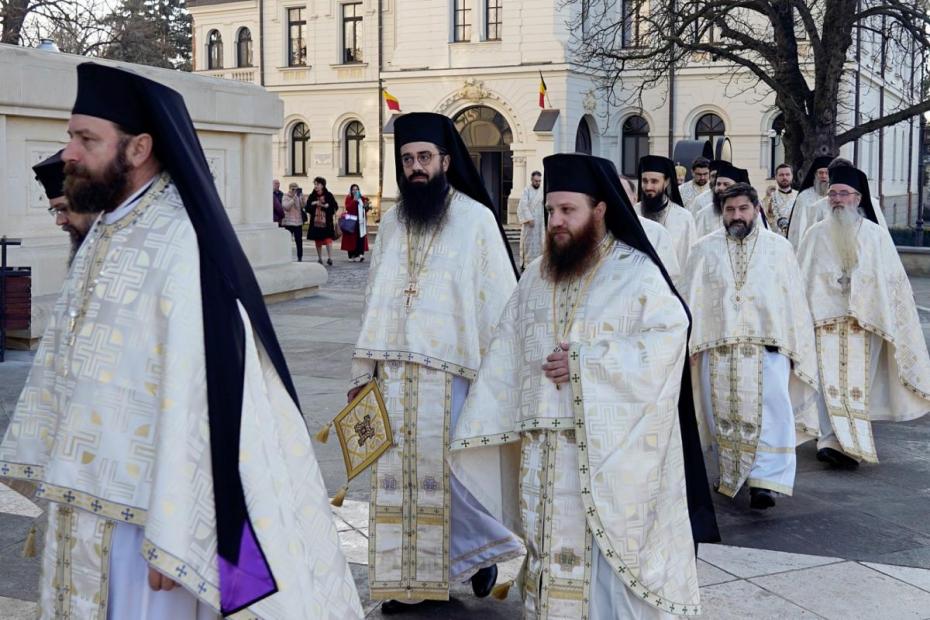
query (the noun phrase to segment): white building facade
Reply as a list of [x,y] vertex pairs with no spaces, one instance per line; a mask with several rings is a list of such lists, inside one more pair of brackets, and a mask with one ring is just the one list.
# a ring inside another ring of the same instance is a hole
[[[676,73],[674,89],[647,93],[640,106],[608,106],[598,92],[594,80],[571,63],[571,28],[578,3],[528,0],[188,0],[194,22],[194,71],[263,85],[284,101],[284,125],[274,138],[273,171],[284,187],[294,180],[307,190],[316,176],[326,177],[329,189],[340,199],[354,182],[380,206],[392,205],[397,192],[390,118],[380,93],[384,88],[399,100],[402,112],[431,111],[451,116],[462,134],[493,198],[508,210],[510,223],[514,223],[516,202],[532,171],[541,169],[543,157],[556,152],[585,151],[614,160],[623,173],[633,174],[638,157],[650,153],[672,156],[673,144],[686,139],[729,137],[733,161],[750,170],[751,179],[762,192],[783,158],[774,96],[766,91],[729,93],[726,81],[734,67],[696,56],[692,65]],[[867,136],[841,150],[869,174],[875,195],[881,195],[890,226],[905,226],[916,211],[918,125],[915,119]],[[881,71],[867,52],[858,79],[843,90],[850,123],[857,108],[861,123],[909,98],[910,65],[897,61],[894,71]],[[541,78],[548,86],[544,114],[538,103]]]

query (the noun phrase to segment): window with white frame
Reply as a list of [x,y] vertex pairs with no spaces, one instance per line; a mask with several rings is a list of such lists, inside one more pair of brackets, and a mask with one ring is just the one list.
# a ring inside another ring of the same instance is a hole
[[503,16],[502,5],[502,0],[485,0],[486,30],[486,40],[493,41],[501,40],[502,34],[502,20]]
[[472,31],[471,10],[471,0],[454,0],[453,7],[453,42],[465,42],[471,40]]
[[363,124],[357,121],[351,121],[346,126],[344,130],[343,140],[344,150],[344,171],[345,175],[361,175],[363,166],[362,151],[362,144],[365,138]]
[[287,8],[287,36],[288,46],[287,50],[288,58],[287,66],[306,66],[307,62],[306,31],[306,21],[303,7]]
[[298,122],[292,128],[290,134],[291,176],[307,176],[307,147],[310,135],[309,130],[306,124],[302,122]]
[[343,51],[341,61],[344,63],[359,63],[363,61],[361,40],[362,34],[362,2],[356,2],[354,3],[347,3],[342,5],[342,31]]

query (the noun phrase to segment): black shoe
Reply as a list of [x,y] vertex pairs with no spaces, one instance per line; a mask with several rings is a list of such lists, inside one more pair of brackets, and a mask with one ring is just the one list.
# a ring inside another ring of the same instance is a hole
[[835,468],[853,471],[858,470],[859,463],[854,459],[833,448],[822,448],[817,451],[817,457],[818,461],[826,463]]
[[362,257],[359,258],[359,262],[364,262],[365,259],[363,255]]
[[327,259],[327,265],[332,266],[333,264],[333,263],[332,259]]
[[770,490],[762,488],[750,488],[750,507],[753,509],[764,510],[775,506],[775,501],[773,493]]
[[395,600],[386,600],[381,603],[380,607],[382,615],[392,615],[401,614],[414,611],[428,611],[429,608],[435,607],[439,607],[447,603],[443,601],[426,600],[415,603],[405,603]]
[[481,598],[487,597],[491,592],[497,580],[498,574],[498,570],[496,565],[492,565],[481,569],[471,578],[471,583],[473,591],[476,597]]
[[322,259],[318,259],[318,263],[322,265],[323,263]]

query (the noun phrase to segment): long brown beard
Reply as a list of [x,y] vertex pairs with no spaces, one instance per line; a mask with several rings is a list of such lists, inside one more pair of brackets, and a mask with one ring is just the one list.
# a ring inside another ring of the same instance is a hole
[[125,153],[126,147],[130,138],[126,137],[120,141],[114,158],[100,174],[92,174],[85,166],[70,162],[65,164],[64,171],[66,175],[64,191],[72,211],[79,213],[98,213],[102,211],[109,212],[115,209],[124,199],[129,182],[128,174],[131,168]]
[[551,231],[547,231],[545,251],[541,265],[542,276],[547,280],[557,284],[581,277],[593,267],[599,258],[598,246],[600,241],[595,221],[592,217],[581,231],[562,246],[558,246]]

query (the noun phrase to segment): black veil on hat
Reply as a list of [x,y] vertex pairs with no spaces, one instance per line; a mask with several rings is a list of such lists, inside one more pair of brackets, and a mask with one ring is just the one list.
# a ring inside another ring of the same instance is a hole
[[734,183],[743,183],[750,184],[748,170],[736,167],[730,162],[723,161],[718,164],[717,171],[717,178],[728,178],[734,181]]
[[435,145],[450,156],[450,166],[446,173],[450,186],[489,208],[495,216],[502,239],[515,274],[519,277],[519,272],[514,261],[511,248],[502,225],[501,212],[505,206],[495,206],[471,158],[466,146],[450,118],[440,114],[427,112],[413,112],[398,116],[394,123],[394,143],[396,176],[398,187],[403,182],[404,176],[400,152],[401,147],[412,142],[427,142]]
[[680,206],[684,205],[679,189],[674,161],[666,157],[654,155],[646,155],[640,159],[637,174],[639,182],[638,187],[638,198],[641,202],[644,197],[642,186],[642,174],[645,172],[655,172],[664,174],[669,181],[666,193],[670,200]]
[[245,332],[237,302],[245,308],[254,331],[293,402],[299,407],[297,395],[253,272],[220,199],[192,121],[182,96],[173,89],[125,69],[93,63],[78,65],[78,92],[72,113],[93,116],[114,122],[129,133],[151,133],[157,157],[174,181],[196,234],[199,250],[210,443],[217,536],[221,612],[227,616],[277,592],[277,585],[250,522],[238,466],[244,379]]
[[[586,194],[606,203],[605,222],[607,227],[616,238],[647,255],[659,268],[670,289],[679,299],[688,317],[690,338],[691,315],[688,306],[677,291],[666,269],[648,238],[621,184],[616,166],[609,160],[584,154],[567,153],[547,156],[543,161],[545,192],[566,191]],[[687,350],[683,367],[678,409],[684,461],[688,508],[694,542],[714,543],[721,541],[708,483],[692,395],[689,355]]]
[[829,181],[830,185],[837,184],[842,184],[847,185],[853,188],[861,194],[860,208],[864,211],[866,217],[873,222],[878,224],[877,218],[872,201],[868,179],[865,173],[860,170],[850,166],[840,166],[830,169],[830,177]]
[[808,169],[801,185],[799,191],[803,191],[809,188],[813,187],[817,171],[822,168],[827,168],[834,158],[829,156],[820,156],[815,158]]
[[64,163],[61,157],[63,149],[32,167],[38,181],[43,185],[47,199],[52,200],[61,197],[65,194],[63,189],[65,177],[64,170]]

